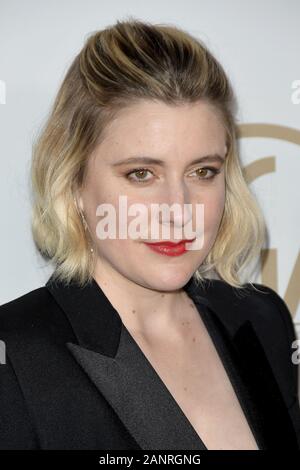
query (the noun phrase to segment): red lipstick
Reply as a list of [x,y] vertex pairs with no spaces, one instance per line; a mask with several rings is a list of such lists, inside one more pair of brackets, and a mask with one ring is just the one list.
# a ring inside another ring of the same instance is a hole
[[153,243],[145,243],[151,250],[163,255],[172,256],[179,256],[183,254],[188,251],[185,246],[186,243],[191,243],[194,239],[190,240],[182,240],[176,243],[168,241],[165,241]]

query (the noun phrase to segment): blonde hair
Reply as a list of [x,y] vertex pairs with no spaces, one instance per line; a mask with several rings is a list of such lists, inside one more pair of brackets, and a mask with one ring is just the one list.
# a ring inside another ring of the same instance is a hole
[[32,200],[32,233],[35,244],[44,258],[54,263],[55,269],[53,277],[68,283],[73,280],[82,285],[92,280],[95,264],[95,256],[90,250],[90,240],[74,199],[77,190],[83,184],[87,160],[93,150],[101,141],[105,127],[121,109],[141,99],[156,100],[173,106],[204,100],[212,105],[221,118],[226,130],[228,151],[225,164],[226,192],[225,208],[214,245],[201,265],[194,274],[194,279],[201,282],[213,274],[235,287],[243,287],[239,275],[259,254],[265,238],[265,227],[262,214],[244,179],[238,156],[235,118],[236,100],[228,79],[222,67],[201,41],[175,26],[148,23],[133,19],[129,19],[90,34],[82,49],[72,62],[60,87],[49,115],[34,146],[31,169]]

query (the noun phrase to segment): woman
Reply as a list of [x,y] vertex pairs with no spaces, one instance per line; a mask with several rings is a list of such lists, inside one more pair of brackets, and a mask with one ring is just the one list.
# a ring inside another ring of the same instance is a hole
[[[282,299],[271,289],[262,285],[241,282],[240,273],[257,257],[264,242],[265,228],[261,213],[243,177],[237,152],[234,111],[234,95],[223,68],[202,43],[179,28],[130,20],[117,23],[90,36],[70,67],[57,95],[51,114],[34,149],[32,164],[33,211],[32,224],[33,239],[42,255],[53,263],[54,272],[45,285],[7,303],[0,308],[0,337],[6,346],[6,363],[1,365],[0,448],[7,449],[240,449],[300,448],[300,415],[297,391],[297,366],[292,360],[292,343],[296,337],[290,313]],[[134,225],[135,207],[140,208],[140,233],[135,223],[135,236],[119,236],[127,221]],[[179,239],[174,234],[190,224],[195,232]],[[154,204],[178,209],[159,212],[147,211]],[[149,222],[159,229],[157,237],[150,233]],[[109,237],[105,237],[105,225],[109,226]],[[124,212],[124,196],[129,210]]]

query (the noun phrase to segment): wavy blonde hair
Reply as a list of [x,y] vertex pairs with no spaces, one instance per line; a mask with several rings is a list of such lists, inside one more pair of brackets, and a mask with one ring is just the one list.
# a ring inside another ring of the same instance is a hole
[[266,230],[261,211],[244,178],[239,161],[235,120],[236,100],[230,83],[222,67],[201,41],[175,26],[163,24],[152,24],[130,18],[89,35],[82,49],[72,62],[63,80],[48,117],[34,145],[31,168],[32,214],[31,228],[34,241],[42,256],[54,263],[55,269],[53,277],[67,283],[74,280],[81,285],[92,280],[95,264],[94,254],[90,250],[90,241],[75,203],[74,196],[83,183],[87,161],[92,151],[101,141],[105,127],[121,109],[141,99],[156,100],[173,106],[204,100],[211,104],[220,116],[226,130],[228,151],[225,163],[226,196],[224,212],[214,245],[193,276],[200,283],[212,274],[235,287],[243,287],[239,275],[259,254],[265,239]]

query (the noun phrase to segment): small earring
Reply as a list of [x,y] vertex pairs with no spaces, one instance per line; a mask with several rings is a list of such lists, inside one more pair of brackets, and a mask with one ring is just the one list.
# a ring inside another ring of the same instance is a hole
[[84,216],[81,210],[81,208],[80,210],[79,208],[81,217],[84,227],[85,231],[88,229],[88,225]]
[[84,226],[85,232],[87,230],[88,226],[86,221],[85,218],[81,212],[82,221]]
[[[78,206],[77,201],[75,197],[73,197],[77,212],[79,213],[77,214],[80,214],[82,222],[83,222],[84,227],[85,231],[88,229],[88,225],[83,214],[81,210]],[[94,251],[94,249],[92,248],[90,248],[90,252],[93,253]]]
[[77,212],[80,216],[83,224],[84,226],[85,232],[87,229],[87,223],[83,214],[80,208],[77,203],[77,201],[75,197],[73,197]]

